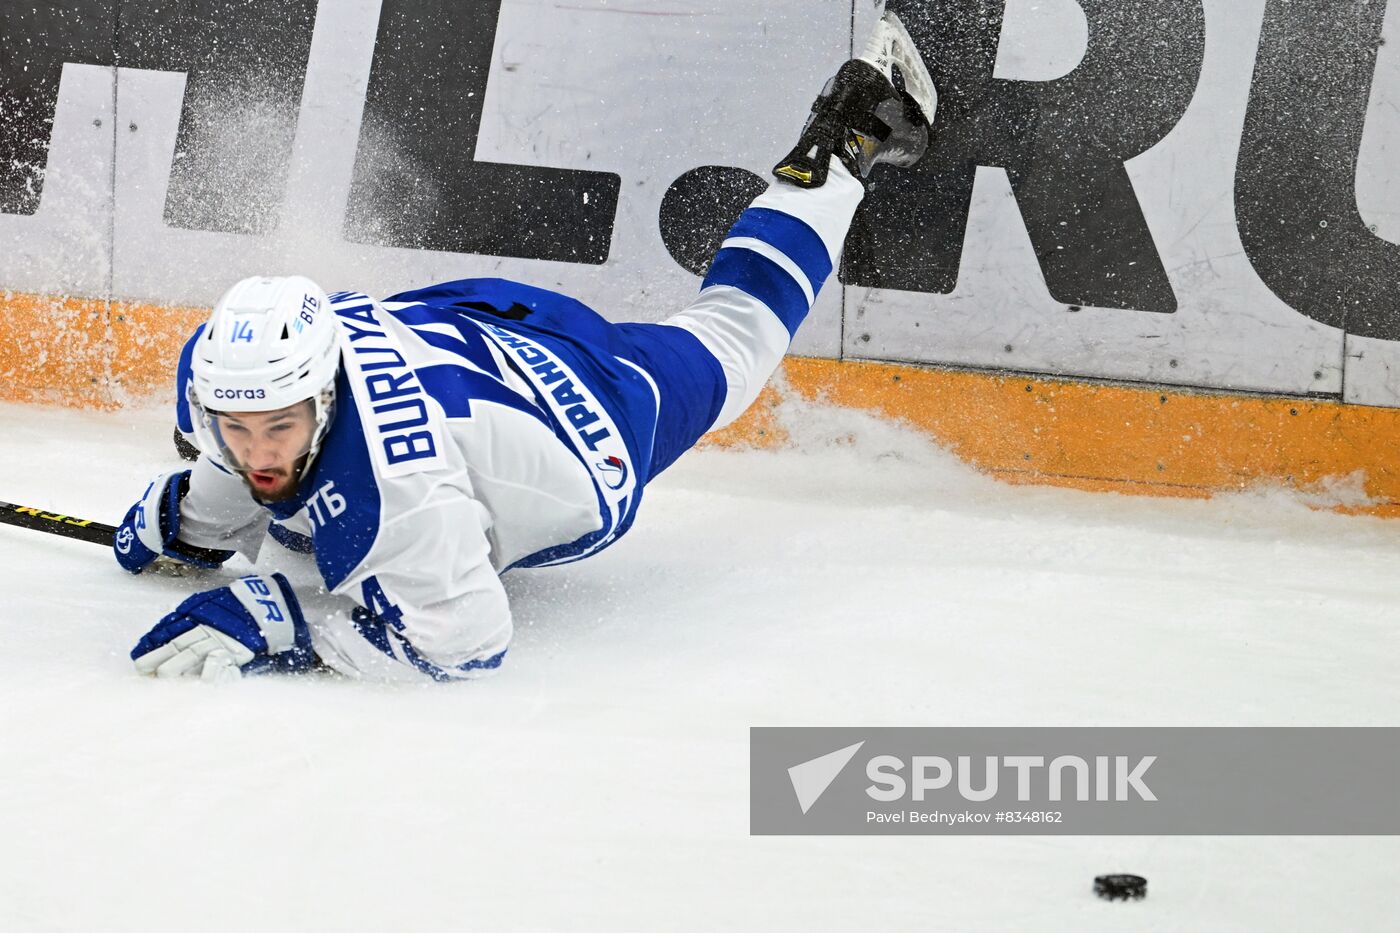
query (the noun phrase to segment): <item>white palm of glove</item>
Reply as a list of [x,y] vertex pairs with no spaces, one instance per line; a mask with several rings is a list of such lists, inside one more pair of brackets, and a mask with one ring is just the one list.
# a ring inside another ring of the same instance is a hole
[[248,574],[223,587],[190,596],[139,640],[131,655],[138,672],[163,678],[192,676],[218,681],[242,673],[267,671],[298,672],[314,667],[315,657],[306,623],[293,591],[283,575]]
[[135,668],[142,674],[154,674],[157,678],[198,677],[205,681],[221,681],[236,680],[242,677],[241,668],[255,657],[254,652],[238,640],[210,626],[201,624],[161,646],[135,659]]

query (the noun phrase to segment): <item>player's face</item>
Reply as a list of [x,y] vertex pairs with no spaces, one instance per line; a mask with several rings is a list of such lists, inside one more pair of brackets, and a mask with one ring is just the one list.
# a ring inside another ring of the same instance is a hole
[[287,499],[296,493],[301,462],[309,450],[315,430],[314,405],[310,400],[270,412],[226,412],[215,415],[218,433],[233,462],[228,464],[238,470],[259,499],[270,502]]

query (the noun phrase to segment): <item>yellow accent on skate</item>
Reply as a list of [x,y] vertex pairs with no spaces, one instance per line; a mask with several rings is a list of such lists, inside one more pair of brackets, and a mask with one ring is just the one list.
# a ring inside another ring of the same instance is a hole
[[791,179],[801,184],[806,185],[810,184],[813,179],[813,172],[796,168],[790,164],[786,164],[775,169],[775,174],[784,177]]

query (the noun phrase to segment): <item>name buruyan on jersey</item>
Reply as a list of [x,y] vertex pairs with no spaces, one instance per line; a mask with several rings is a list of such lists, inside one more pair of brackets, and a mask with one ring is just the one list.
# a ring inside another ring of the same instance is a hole
[[430,401],[415,372],[408,364],[397,341],[376,318],[373,303],[336,309],[348,342],[346,355],[356,399],[368,411],[367,425],[373,428],[378,444],[369,445],[381,456],[380,467],[385,476],[394,476],[436,468],[442,461],[443,442],[432,412]]

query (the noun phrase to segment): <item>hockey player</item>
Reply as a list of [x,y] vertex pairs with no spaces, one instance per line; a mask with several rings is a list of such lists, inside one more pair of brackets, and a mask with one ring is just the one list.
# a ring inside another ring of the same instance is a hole
[[660,324],[612,324],[573,298],[497,278],[455,281],[375,300],[354,291],[327,295],[307,278],[255,278],[236,283],[186,345],[178,369],[178,422],[203,454],[190,470],[157,476],[125,517],[113,545],[120,566],[137,574],[162,555],[202,567],[217,567],[237,552],[255,560],[266,536],[313,551],[326,593],[297,593],[282,573],[255,573],[185,600],[141,639],[131,654],[140,673],[213,679],[266,669],[296,672],[319,664],[351,676],[456,680],[499,667],[512,637],[512,619],[499,575],[514,567],[538,567],[581,559],[615,542],[632,524],[646,485],[707,432],[731,422],[749,406],[776,367],[836,262],[870,170],[878,163],[912,166],[925,152],[935,96],[928,72],[898,18],[885,14],[862,57],[846,63],[820,95],[795,150],[773,170],[779,181],[752,203],[730,232],[692,304]]

